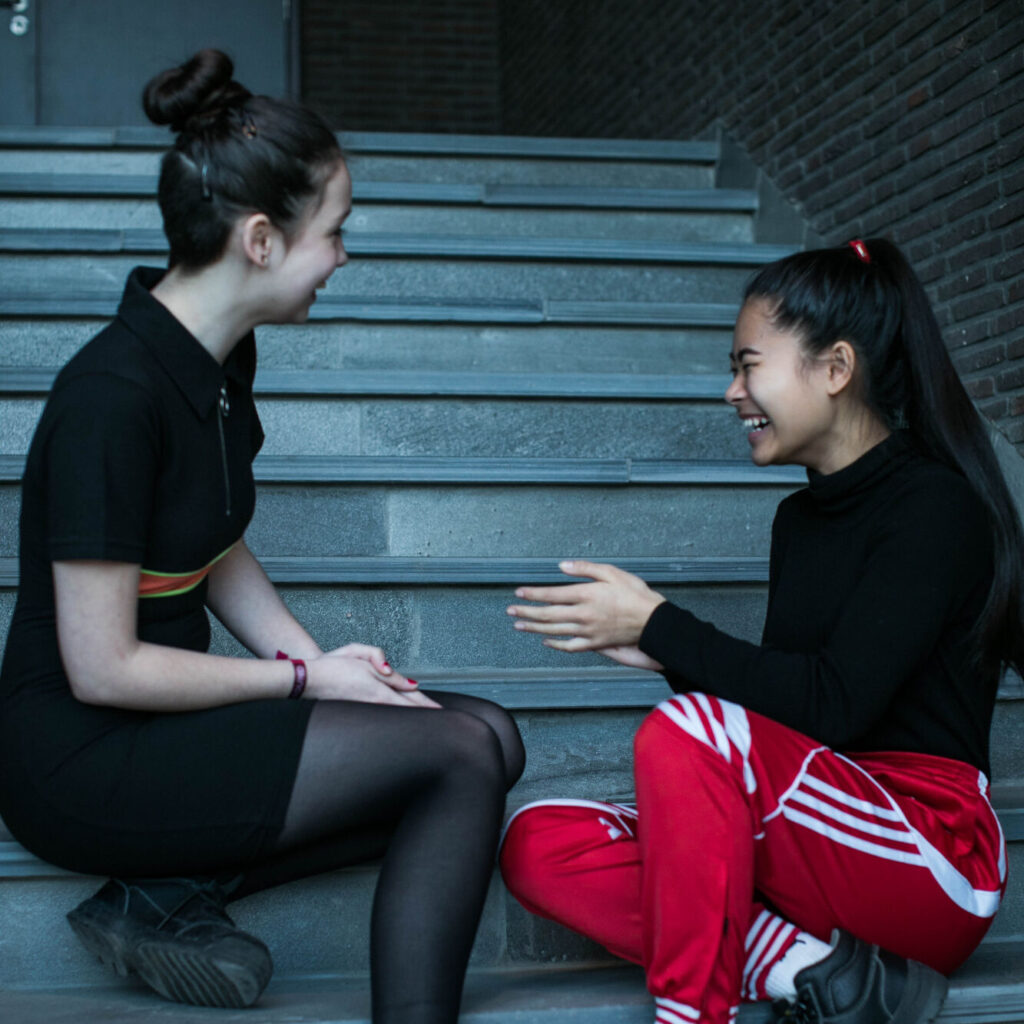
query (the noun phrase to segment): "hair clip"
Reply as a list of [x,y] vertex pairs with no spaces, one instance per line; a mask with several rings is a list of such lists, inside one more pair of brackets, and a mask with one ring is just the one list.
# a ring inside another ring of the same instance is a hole
[[212,193],[208,181],[208,165],[204,162],[201,168],[201,192],[203,201],[208,201],[212,200]]
[[243,134],[246,138],[251,139],[256,138],[258,133],[255,121],[251,114],[247,112],[242,112],[243,124],[242,128]]
[[866,244],[860,239],[850,240],[848,244],[854,251],[859,259],[866,264],[871,264],[871,259]]

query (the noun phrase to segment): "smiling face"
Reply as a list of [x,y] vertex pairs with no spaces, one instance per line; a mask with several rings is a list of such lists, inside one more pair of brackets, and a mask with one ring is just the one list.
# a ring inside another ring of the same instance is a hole
[[347,262],[342,236],[342,226],[351,209],[351,180],[343,161],[339,161],[325,184],[319,205],[312,204],[292,238],[286,241],[282,238],[270,251],[266,298],[273,311],[267,322],[304,322],[308,317],[310,307],[316,298],[316,291],[324,286],[335,270]]
[[752,460],[758,465],[797,464],[825,472],[835,443],[836,405],[829,384],[829,360],[808,358],[797,332],[775,328],[771,319],[772,306],[768,300],[757,298],[745,302],[737,319],[730,361],[734,379],[724,395],[747,428]]

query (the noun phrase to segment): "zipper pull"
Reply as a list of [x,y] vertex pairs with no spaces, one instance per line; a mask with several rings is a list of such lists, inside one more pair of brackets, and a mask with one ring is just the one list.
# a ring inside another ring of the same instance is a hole
[[231,496],[229,472],[223,424],[224,419],[229,415],[230,405],[227,394],[226,384],[222,384],[218,401],[218,415],[217,419],[225,489],[225,515],[230,518],[231,512]]

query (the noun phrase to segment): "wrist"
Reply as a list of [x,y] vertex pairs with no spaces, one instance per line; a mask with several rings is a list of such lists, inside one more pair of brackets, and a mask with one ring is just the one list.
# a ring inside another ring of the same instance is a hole
[[291,658],[279,649],[275,656],[275,660],[285,660],[289,662],[292,668],[292,681],[290,691],[287,695],[288,699],[301,699],[306,689],[308,678],[308,672],[305,660],[298,658]]
[[663,596],[652,591],[644,596],[643,600],[637,608],[637,617],[633,623],[634,635],[630,642],[632,644],[637,644],[646,626],[654,612],[665,600]]

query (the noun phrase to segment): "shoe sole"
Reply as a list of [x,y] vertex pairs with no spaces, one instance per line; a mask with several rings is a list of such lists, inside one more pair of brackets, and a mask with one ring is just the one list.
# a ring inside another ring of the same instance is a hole
[[126,950],[123,941],[114,931],[95,925],[77,908],[66,915],[69,923],[78,938],[88,951],[99,958],[106,966],[110,967],[120,976],[125,977],[132,973],[127,961]]
[[940,1012],[948,990],[948,981],[945,976],[921,963],[914,961],[908,961],[908,970],[905,989],[898,1009],[892,1020],[892,1024],[932,1024]]
[[270,971],[261,972],[251,967],[224,959],[186,952],[156,943],[146,943],[138,949],[133,965],[140,977],[151,987],[168,1000],[202,1006],[241,1008],[252,1005],[259,997],[269,980]]
[[120,931],[121,915],[111,913],[101,906],[84,908],[80,906],[67,915],[69,923],[84,947],[123,978],[135,973],[156,992],[168,1000],[194,1005],[227,1008],[243,1008],[251,1005],[257,1000],[269,981],[272,971],[269,954],[255,949],[248,943],[238,945],[241,956],[237,959],[182,950],[176,942],[142,941],[133,952]]

